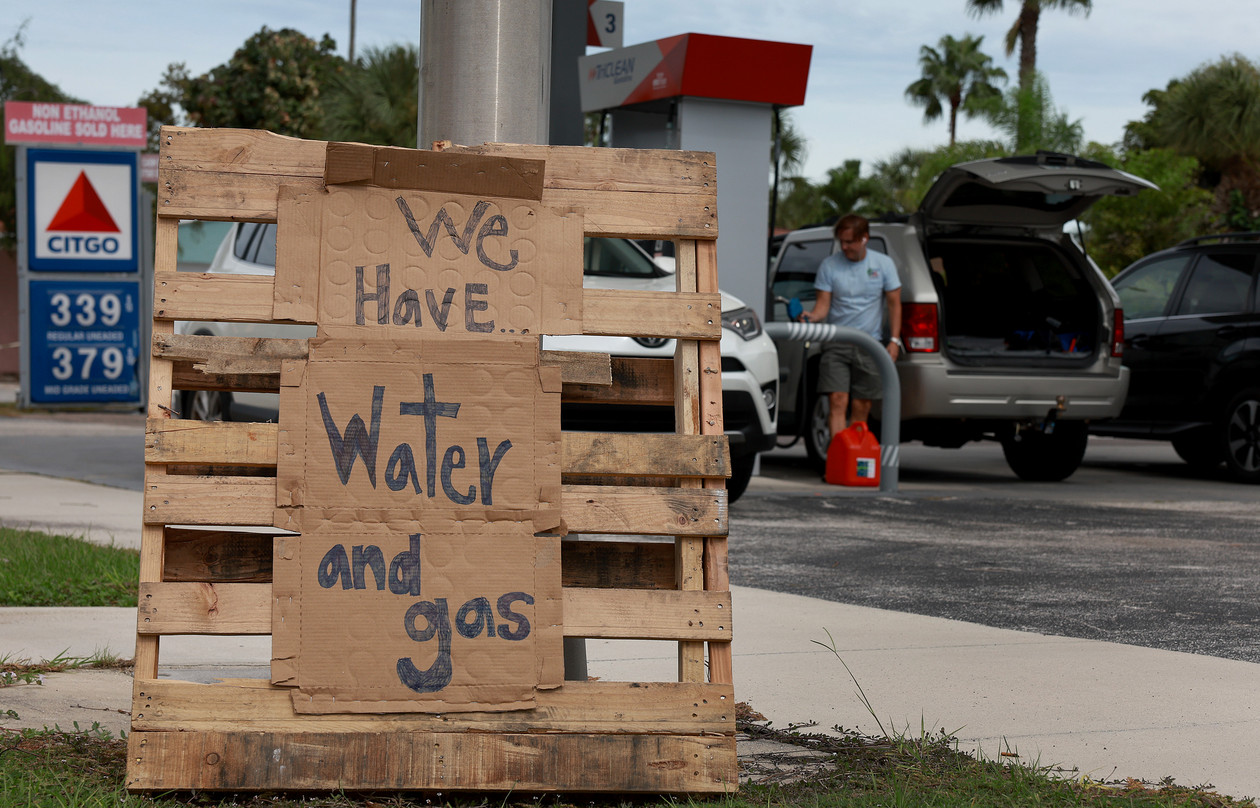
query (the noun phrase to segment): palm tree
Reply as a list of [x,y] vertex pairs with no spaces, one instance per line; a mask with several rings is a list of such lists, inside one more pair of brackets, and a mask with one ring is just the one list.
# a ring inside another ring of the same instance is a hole
[[1056,108],[1047,82],[1042,74],[1035,73],[1029,90],[1013,88],[986,108],[985,114],[992,126],[1008,138],[1008,149],[1021,154],[1042,150],[1075,153],[1082,146],[1083,128],[1081,119],[1071,120],[1066,110]]
[[[1019,46],[1019,84],[1021,91],[1031,91],[1036,69],[1036,38],[1040,14],[1043,9],[1063,10],[1071,14],[1081,14],[1088,16],[1092,9],[1092,0],[1021,0],[1020,13],[1005,39],[1005,52],[1008,57],[1013,55],[1017,42]],[[966,0],[968,12],[977,17],[1002,11],[1004,6],[1003,0]]]
[[419,65],[418,47],[413,43],[379,48],[367,47],[361,57],[333,79],[324,89],[325,137],[330,139],[415,148],[417,144]]
[[909,85],[905,92],[910,101],[925,108],[924,121],[935,121],[943,115],[945,103],[949,108],[949,134],[951,147],[956,141],[957,117],[960,108],[969,119],[982,111],[988,103],[1000,96],[1000,91],[993,82],[1007,80],[1006,72],[1001,68],[993,66],[991,57],[979,50],[984,37],[965,36],[960,40],[946,34],[938,43],[939,50],[926,45],[921,47],[919,60],[923,76]]
[[1206,166],[1220,172],[1221,180],[1216,189],[1218,209],[1227,209],[1230,195],[1237,191],[1238,200],[1254,217],[1260,210],[1260,67],[1238,54],[1198,68],[1181,80],[1171,84],[1159,100],[1154,122],[1161,140],[1181,153],[1193,156]]

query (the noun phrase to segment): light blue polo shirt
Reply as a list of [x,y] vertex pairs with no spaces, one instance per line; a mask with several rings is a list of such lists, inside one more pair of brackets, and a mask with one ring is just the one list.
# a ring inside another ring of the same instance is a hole
[[868,248],[866,255],[860,262],[850,262],[841,251],[830,255],[821,262],[813,288],[832,294],[827,322],[837,325],[856,328],[869,334],[878,342],[881,338],[884,293],[901,288],[901,284],[894,262],[886,255]]

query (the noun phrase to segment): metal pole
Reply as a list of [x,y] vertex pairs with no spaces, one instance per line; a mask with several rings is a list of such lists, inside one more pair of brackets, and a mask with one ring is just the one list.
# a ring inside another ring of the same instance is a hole
[[418,144],[425,149],[434,141],[448,140],[460,145],[478,145],[484,142],[548,143],[552,0],[511,1],[507,0],[421,0],[421,55]]
[[[433,141],[448,140],[460,145],[476,145],[486,142],[548,144],[550,108],[550,69],[552,30],[552,0],[517,1],[509,0],[422,0],[418,145],[427,149]],[[565,679],[584,682],[588,677],[585,639],[564,638]]]
[[879,368],[883,387],[881,451],[881,473],[880,488],[881,492],[896,493],[898,485],[901,395],[899,378],[894,363],[883,346],[868,334],[857,329],[823,323],[769,322],[764,324],[765,331],[771,338],[798,341],[849,343],[856,345],[873,357]]

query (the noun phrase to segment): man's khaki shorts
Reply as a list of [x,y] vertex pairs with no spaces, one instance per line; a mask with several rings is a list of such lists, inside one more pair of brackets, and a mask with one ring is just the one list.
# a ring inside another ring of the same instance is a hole
[[883,388],[880,371],[874,359],[864,350],[855,345],[842,343],[831,343],[824,346],[822,350],[818,388],[819,392],[847,392],[854,398],[877,400],[882,398]]

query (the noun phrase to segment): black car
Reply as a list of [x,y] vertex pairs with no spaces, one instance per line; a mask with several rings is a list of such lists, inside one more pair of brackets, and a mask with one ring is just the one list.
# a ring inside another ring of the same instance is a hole
[[1237,233],[1191,239],[1137,261],[1112,280],[1124,310],[1125,343],[1124,364],[1130,368],[1131,382],[1125,406],[1117,418],[1092,425],[1092,434],[1170,440],[1178,454],[1190,464],[1211,469],[1224,462],[1231,476],[1241,481],[1260,483],[1260,233]]

